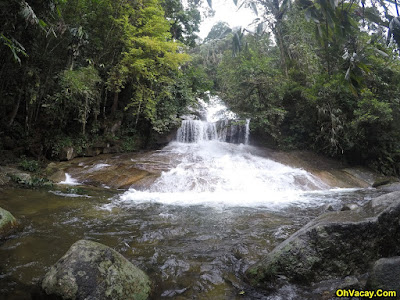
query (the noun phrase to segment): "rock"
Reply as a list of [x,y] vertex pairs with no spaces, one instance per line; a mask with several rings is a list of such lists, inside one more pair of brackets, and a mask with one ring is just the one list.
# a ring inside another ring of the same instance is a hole
[[31,183],[32,179],[30,174],[25,172],[23,172],[16,168],[4,166],[0,166],[0,185],[3,185],[7,184],[11,181],[12,181],[23,184],[27,184]]
[[114,250],[106,246],[96,242],[85,240],[80,240],[73,244],[64,256],[54,265],[50,269],[46,274],[42,282],[41,287],[44,293],[48,296],[61,298],[65,300],[69,299],[80,300],[86,299],[89,300],[101,299],[106,300],[127,300],[132,299],[139,300],[148,298],[151,284],[147,275]]
[[100,155],[102,153],[102,149],[100,148],[93,147],[89,147],[85,149],[84,148],[83,155],[83,156],[88,157],[92,157]]
[[105,154],[116,153],[122,152],[122,150],[120,146],[113,146],[111,147],[107,147],[103,149],[103,153]]
[[369,263],[381,257],[393,256],[400,252],[400,230],[399,226],[400,216],[400,191],[378,197],[370,202],[362,208],[355,210],[339,211],[326,213],[309,223],[278,246],[262,260],[246,271],[246,278],[252,285],[268,289],[274,289],[284,275],[290,283],[305,284],[335,278],[366,273],[369,267]]
[[154,142],[158,147],[160,146],[164,146],[176,139],[177,129],[173,129],[168,132],[163,134],[155,133],[154,136]]
[[0,207],[0,239],[4,238],[8,235],[13,231],[15,230],[18,224],[17,221],[13,215],[8,211]]
[[386,185],[393,183],[399,182],[399,179],[395,177],[383,177],[376,179],[374,183],[373,182],[372,187],[376,187],[375,188]]
[[115,164],[115,165],[105,168],[99,170],[88,174],[83,174],[83,177],[77,176],[78,180],[82,180],[86,184],[97,186],[101,186],[103,183],[110,187],[118,189],[123,188],[128,189],[134,184],[151,175],[149,172],[132,167],[126,167],[122,165]]
[[67,180],[66,179],[66,176],[64,171],[62,170],[58,170],[60,171],[57,171],[48,178],[53,182],[57,183],[63,181]]
[[375,290],[380,289],[390,291],[395,291],[400,292],[400,255],[395,257],[387,258],[382,258],[376,261],[373,266],[368,279],[366,287],[368,289]]
[[63,161],[68,161],[76,157],[77,155],[73,147],[65,147],[61,149],[59,155],[59,159]]
[[341,211],[356,210],[360,208],[358,205],[353,203],[354,204],[347,204],[343,205],[342,209],[341,210]]
[[398,182],[394,183],[392,183],[384,185],[379,186],[378,189],[383,191],[388,192],[400,191],[400,183]]

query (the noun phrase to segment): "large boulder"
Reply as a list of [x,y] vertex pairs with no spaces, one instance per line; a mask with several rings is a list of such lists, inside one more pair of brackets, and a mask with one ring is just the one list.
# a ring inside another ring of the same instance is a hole
[[42,282],[41,287],[45,294],[50,297],[55,298],[81,300],[85,299],[90,300],[101,299],[108,300],[136,300],[147,299],[150,293],[151,288],[151,284],[147,275],[116,251],[106,246],[96,242],[85,240],[80,240],[73,244],[64,256],[54,265],[50,269],[46,274]]
[[60,149],[59,156],[58,158],[63,161],[68,161],[76,157],[77,155],[77,154],[74,148],[69,146],[67,146]]
[[13,215],[8,211],[0,207],[0,239],[4,238],[5,237],[13,231],[15,230],[18,224],[17,221]]
[[252,285],[267,289],[272,289],[287,281],[300,284],[307,284],[324,280],[366,273],[371,262],[383,257],[395,256],[400,254],[400,229],[399,225],[400,217],[400,192],[393,192],[376,198],[360,209],[332,212],[324,214],[308,224],[278,246],[262,260],[248,269],[246,273],[246,278]]
[[400,294],[400,256],[395,256],[397,257],[383,258],[376,261],[371,269],[369,277],[367,283],[367,288],[371,290],[375,290],[380,289],[388,291],[395,291]]

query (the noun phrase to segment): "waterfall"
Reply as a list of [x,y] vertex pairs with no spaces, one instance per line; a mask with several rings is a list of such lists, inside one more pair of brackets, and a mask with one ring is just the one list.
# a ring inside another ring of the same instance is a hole
[[249,129],[250,119],[246,119],[245,125],[241,120],[222,120],[215,122],[209,122],[197,120],[183,120],[181,126],[177,132],[177,141],[184,143],[197,143],[203,141],[209,141],[216,140],[231,143],[238,144],[242,143],[248,145],[250,131]]
[[213,206],[221,204],[231,206],[279,206],[294,202],[307,202],[308,198],[302,199],[301,194],[306,191],[322,190],[328,188],[325,184],[313,175],[304,170],[287,166],[256,154],[258,147],[242,146],[249,143],[250,135],[250,119],[242,119],[230,112],[220,102],[215,105],[210,101],[204,109],[207,121],[195,120],[188,117],[184,120],[177,132],[176,142],[172,142],[161,151],[156,153],[156,160],[168,161],[171,165],[169,169],[162,172],[160,177],[155,180],[145,191],[139,191],[132,188],[120,197],[119,201],[126,203],[155,201],[167,204],[190,205],[204,204]]
[[246,119],[245,130],[245,143],[243,144],[248,145],[249,143],[250,127],[250,119]]
[[181,126],[178,130],[177,135],[177,141],[185,143],[189,143],[194,142],[196,143],[201,141],[216,140],[218,137],[216,128],[215,124],[203,121],[197,120],[183,120]]

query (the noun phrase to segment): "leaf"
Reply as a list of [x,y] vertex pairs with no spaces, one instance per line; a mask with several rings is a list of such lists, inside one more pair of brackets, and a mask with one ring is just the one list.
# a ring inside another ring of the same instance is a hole
[[239,10],[245,3],[245,1],[243,1],[240,6],[239,6],[237,10]]
[[254,2],[250,2],[250,6],[253,11],[254,12],[257,17],[258,15],[258,13],[256,5]]
[[41,19],[39,19],[39,26],[43,28],[43,29],[48,26],[46,22],[45,22]]
[[350,80],[350,75],[351,67],[349,67],[346,72],[345,76],[345,80],[348,81]]
[[311,8],[307,8],[305,11],[305,17],[308,22],[311,20]]
[[212,0],[207,0],[207,2],[210,8],[212,8]]
[[233,1],[235,5],[236,6],[237,6],[238,0],[233,0]]
[[380,16],[378,11],[375,9],[370,7],[366,7],[364,11],[364,17],[370,21],[380,25],[383,26],[387,27],[389,26],[389,22],[385,21],[382,20]]
[[388,57],[389,55],[385,52],[376,48],[374,49],[376,52],[376,53],[384,57]]
[[263,33],[264,25],[263,23],[259,23],[257,26],[257,27],[256,31],[258,35],[261,35]]
[[[363,63],[358,63],[357,66],[358,67],[366,73],[369,74],[371,71],[367,65]],[[381,52],[385,53],[382,51],[381,51]],[[379,49],[378,51],[380,51]]]
[[331,7],[334,9],[336,8],[338,4],[338,0],[330,0]]

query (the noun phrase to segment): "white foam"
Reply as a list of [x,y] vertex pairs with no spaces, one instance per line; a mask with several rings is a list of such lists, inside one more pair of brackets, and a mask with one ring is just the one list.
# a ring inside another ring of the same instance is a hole
[[180,161],[177,166],[162,174],[147,191],[138,191],[130,189],[114,201],[116,205],[127,205],[137,203],[154,202],[173,205],[200,205],[215,206],[277,207],[282,207],[292,203],[310,203],[314,201],[312,197],[305,197],[306,193],[321,190],[330,190],[327,185],[311,174],[302,169],[289,167],[278,162],[251,154],[251,146],[229,144],[217,141],[204,141],[194,144],[187,144],[174,142],[165,148],[165,152],[179,157]]
[[99,163],[101,164],[97,164],[93,166],[93,167],[88,170],[88,172],[92,172],[100,170],[106,167],[112,166],[111,165],[104,163]]
[[77,180],[73,178],[67,173],[65,173],[66,179],[63,181],[59,182],[59,184],[70,185],[78,185],[80,184]]

